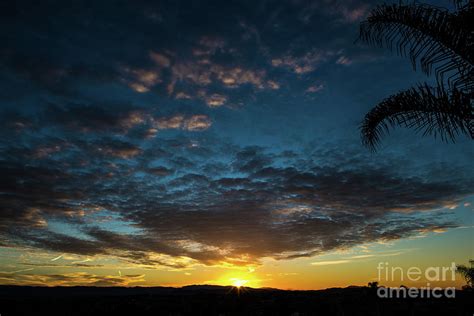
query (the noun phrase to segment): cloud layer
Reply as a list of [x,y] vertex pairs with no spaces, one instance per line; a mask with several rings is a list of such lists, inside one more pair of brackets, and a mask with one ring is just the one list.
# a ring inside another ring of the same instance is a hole
[[[315,151],[307,156],[292,151],[272,152],[262,147],[240,147],[222,142],[204,144],[181,142],[174,140],[163,145],[160,139],[142,147],[121,142],[87,145],[80,141],[50,146],[59,150],[43,152],[41,156],[18,146],[14,154],[5,152],[0,167],[3,176],[1,184],[3,194],[0,232],[6,245],[24,245],[62,253],[89,255],[113,255],[139,265],[181,268],[198,263],[213,265],[226,263],[237,265],[254,264],[264,257],[280,259],[309,256],[369,242],[399,239],[426,231],[444,229],[457,226],[448,213],[435,210],[455,205],[471,194],[473,183],[466,170],[451,169],[448,177],[433,178],[430,165],[409,177],[393,171],[401,168],[396,159],[376,166],[366,154],[358,152]],[[53,229],[57,223],[70,228],[59,231]],[[181,119],[172,124],[182,124]]]

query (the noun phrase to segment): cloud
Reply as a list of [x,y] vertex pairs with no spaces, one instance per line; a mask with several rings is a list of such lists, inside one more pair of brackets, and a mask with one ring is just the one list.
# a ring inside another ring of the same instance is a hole
[[[171,67],[171,77],[170,81],[167,85],[168,94],[178,99],[187,99],[194,98],[201,99],[208,105],[212,107],[220,106],[227,102],[228,97],[224,95],[224,90],[230,88],[234,89],[249,86],[257,90],[272,89],[276,88],[276,82],[272,81],[266,82],[266,71],[247,68],[243,66],[231,67],[218,64],[207,59],[198,61],[178,62]],[[212,93],[205,89],[211,86],[220,91]]]
[[[231,163],[221,168],[213,158],[215,149],[209,153],[202,151],[201,144],[197,147],[189,146],[189,142],[160,143],[160,148],[142,148],[139,154],[125,155],[130,149],[121,143],[108,142],[114,150],[104,154],[94,151],[89,154],[94,166],[104,159],[103,167],[97,169],[84,166],[79,169],[69,168],[59,171],[46,164],[41,168],[25,167],[11,162],[0,165],[3,176],[0,186],[8,198],[2,199],[2,237],[13,245],[22,245],[61,253],[91,256],[101,254],[116,257],[139,266],[181,269],[200,263],[210,265],[256,265],[262,258],[287,259],[311,256],[375,241],[388,241],[417,235],[422,231],[438,231],[455,227],[456,223],[449,213],[437,211],[447,205],[460,202],[472,192],[472,178],[465,172],[446,170],[446,177],[429,178],[430,168],[418,169],[419,174],[406,177],[396,173],[399,162],[388,160],[382,165],[374,166],[361,154],[325,150],[308,157],[295,153],[271,153],[261,147],[222,147],[218,157],[226,157]],[[112,225],[94,219],[94,212],[82,211],[93,208],[108,209],[126,228],[115,232]],[[189,128],[197,122],[183,118],[165,121],[163,127]],[[130,160],[126,169],[107,164],[113,153]],[[61,233],[52,231],[47,223],[52,220],[74,227],[77,232],[65,230]],[[190,158],[204,153],[203,163],[180,156],[183,151],[188,152]],[[157,157],[165,157],[159,165],[148,165]],[[203,174],[204,167],[214,173]],[[82,212],[80,217],[69,215]],[[345,162],[348,156],[351,161],[350,165]]]
[[39,159],[50,156],[51,155],[55,153],[57,153],[61,151],[61,146],[57,145],[53,146],[45,146],[36,148],[34,153],[33,155],[34,157]]
[[278,90],[280,88],[280,84],[277,82],[272,80],[268,80],[270,81],[267,81],[268,86],[272,89],[274,90]]
[[[64,263],[66,264],[55,264],[41,263],[21,262],[21,265],[38,267],[39,268],[91,268],[97,268],[102,267],[105,265],[97,264],[92,264],[76,263],[72,262],[71,264]],[[21,271],[29,271],[35,269],[33,268],[27,269]]]
[[167,176],[173,173],[173,170],[169,169],[165,167],[159,166],[161,167],[153,167],[146,170],[148,173],[159,176]]
[[320,266],[333,265],[349,263],[357,262],[357,260],[361,260],[375,258],[383,257],[398,256],[403,253],[404,253],[404,251],[400,251],[392,252],[394,251],[390,252],[383,252],[368,254],[360,255],[356,255],[336,260],[328,261],[319,261],[311,262],[310,264],[314,266]]
[[208,56],[213,55],[218,52],[225,52],[227,48],[228,49],[226,41],[224,39],[215,37],[204,36],[200,38],[199,42],[199,46],[193,49],[193,55],[198,56]]
[[60,259],[64,256],[62,255],[56,257],[52,259],[51,260],[51,261],[55,261]]
[[217,107],[221,106],[225,104],[227,100],[227,97],[223,95],[217,94],[213,94],[209,96],[205,96],[204,98],[206,102],[209,107]]
[[147,92],[157,84],[163,82],[160,78],[160,73],[152,69],[151,70],[145,69],[135,69],[125,68],[122,70],[132,78],[132,80],[124,80],[128,83],[129,87],[136,91],[136,92],[143,93]]
[[[3,94],[8,97],[23,97],[23,94],[34,94],[38,89],[46,92],[54,96],[68,97],[77,95],[80,89],[77,85],[77,82],[85,81],[96,84],[106,82],[113,82],[119,79],[119,72],[112,65],[105,63],[95,65],[81,62],[73,62],[58,58],[52,54],[48,54],[42,53],[35,49],[35,39],[28,36],[23,39],[24,45],[18,45],[15,40],[5,44],[5,49],[1,51],[2,57],[0,64],[7,73],[14,73],[17,78],[13,84],[13,90]],[[29,25],[15,21],[18,30],[34,26]],[[51,45],[51,38],[45,39],[44,37],[42,42],[45,47]],[[34,19],[29,21],[34,23]]]
[[[144,109],[124,104],[105,105],[87,104],[69,104],[62,106],[55,104],[50,104],[42,114],[43,121],[70,129],[86,132],[113,131],[123,133],[136,126],[143,123],[147,120],[147,115]],[[111,106],[114,110],[110,110]]]
[[311,265],[316,266],[320,266],[333,265],[349,263],[351,261],[347,260],[336,260],[332,261],[324,261],[312,262]]
[[343,56],[341,56],[337,59],[336,64],[345,65],[347,66],[352,64],[353,61],[348,58],[349,57]]
[[324,89],[324,85],[322,84],[317,84],[309,86],[306,90],[307,93],[316,93],[322,91]]
[[125,159],[129,159],[139,155],[142,151],[140,148],[132,144],[124,142],[115,141],[113,142],[104,143],[101,145],[99,144],[97,148],[98,152],[115,157]]
[[343,5],[341,12],[342,15],[347,22],[356,22],[361,20],[367,15],[368,11],[368,7],[365,5],[355,7],[351,8],[345,7]]
[[185,121],[184,116],[180,115],[175,116],[166,118],[161,118],[155,122],[156,127],[159,129],[178,129],[182,127],[183,125],[184,119]]
[[184,127],[186,130],[193,131],[200,131],[208,129],[211,125],[212,124],[210,118],[205,115],[196,115],[192,116],[185,122]]
[[[21,9],[24,19],[10,22],[14,28],[28,35],[21,38],[15,37],[6,42],[2,51],[2,64],[8,76],[14,76],[16,80],[4,80],[15,89],[4,89],[1,94],[18,101],[17,96],[30,95],[37,98],[44,93],[55,97],[66,97],[73,100],[108,99],[134,101],[138,98],[153,98],[171,100],[198,100],[213,107],[244,104],[269,90],[281,90],[289,76],[274,68],[287,69],[296,75],[297,80],[304,80],[304,76],[314,71],[332,60],[348,41],[352,44],[352,37],[348,39],[349,32],[340,28],[334,16],[345,23],[357,21],[363,17],[366,10],[364,5],[356,1],[324,1],[307,4],[300,1],[289,1],[276,4],[270,2],[244,10],[221,3],[217,5],[206,2],[196,10],[207,16],[209,25],[190,25],[188,20],[172,14],[164,15],[158,12],[169,12],[169,4],[159,3],[147,5],[129,4],[116,8],[88,25],[97,32],[90,36],[90,45],[82,45],[84,37],[84,28],[78,26],[85,20],[81,16],[88,10],[95,12],[102,10],[97,4],[86,9],[79,5],[76,12],[64,10],[61,22],[51,27],[55,35],[40,27],[34,15]],[[137,22],[133,28],[127,28],[115,18],[117,14],[131,16]],[[317,31],[323,28],[332,33],[337,40],[329,41]],[[108,40],[103,42],[103,31],[124,36],[107,36]],[[57,38],[69,38],[74,44],[58,41]],[[174,25],[173,29],[157,27],[157,22],[161,25]],[[47,5],[36,9],[47,14]],[[36,35],[27,32],[35,28]],[[212,95],[225,96],[217,100]],[[180,39],[175,37],[176,32],[180,34]],[[122,85],[129,89],[119,89]],[[37,50],[40,45],[45,49]]]
[[346,1],[334,0],[323,0],[319,1],[315,1],[301,8],[302,12],[299,17],[307,24],[318,12],[324,12],[325,14],[333,17],[332,22],[347,23],[355,23],[363,19],[367,15],[369,8],[367,4],[356,1],[350,0]]
[[[211,127],[213,121],[205,114],[176,114],[172,116],[165,116],[152,109],[125,104],[104,104],[74,103],[64,105],[50,104],[43,110],[38,113],[35,118],[31,118],[28,124],[23,124],[19,132],[43,131],[52,128],[58,129],[62,132],[72,133],[72,142],[58,139],[49,143],[43,142],[28,154],[38,159],[45,159],[81,147],[118,157],[129,158],[138,155],[140,151],[139,146],[122,140],[116,140],[107,144],[102,141],[95,141],[97,148],[91,148],[89,139],[86,143],[78,143],[78,139],[99,134],[105,138],[107,143],[119,135],[127,135],[133,137],[153,138],[159,130],[172,129],[180,129],[190,131],[203,131]],[[16,112],[4,112],[7,121],[17,120],[20,114]],[[11,132],[10,128],[4,132]]]
[[[228,46],[226,42],[221,39],[207,36],[202,36],[194,46],[187,47],[192,51],[192,57],[186,58],[177,58],[174,53],[165,53],[158,51],[149,51],[149,57],[154,65],[148,68],[121,67],[124,74],[124,82],[135,91],[142,93],[149,92],[153,89],[159,89],[160,85],[165,87],[168,95],[177,99],[199,99],[205,102],[209,107],[217,107],[225,104],[230,97],[224,94],[224,90],[230,88],[234,89],[250,86],[257,90],[272,89],[278,89],[279,85],[273,80],[267,80],[266,70],[247,66],[243,63],[231,66],[221,62],[214,56],[221,54],[234,57],[236,50]],[[213,92],[210,90],[219,90]]]
[[[164,87],[168,96],[177,99],[194,99],[201,100],[210,107],[216,107],[224,105],[231,98],[225,90],[249,87],[259,90],[272,89],[278,89],[278,85],[275,80],[268,80],[265,69],[254,69],[243,62],[230,65],[221,62],[215,55],[223,54],[233,58],[236,50],[228,46],[226,42],[218,38],[203,36],[193,45],[186,47],[188,54],[176,56],[176,52],[149,51],[148,56],[152,62],[152,66],[144,67],[123,66],[119,69],[123,75],[121,80],[136,92],[144,93],[153,91],[159,93]],[[190,57],[188,51],[193,52]]]
[[202,131],[207,129],[211,127],[212,123],[209,117],[205,115],[195,115],[187,117],[180,115],[176,115],[171,117],[165,117],[154,121],[154,126],[158,129],[182,129],[190,131]]
[[162,54],[154,52],[150,52],[150,57],[158,66],[162,68],[166,68],[170,67],[171,63],[171,62],[170,58]]
[[292,71],[297,74],[303,74],[307,73],[312,72],[322,63],[327,60],[327,58],[334,54],[330,51],[324,51],[317,50],[305,53],[304,55],[298,57],[290,55],[286,55],[282,57],[274,58],[271,60],[271,64],[275,67],[280,67],[288,69]]
[[128,286],[138,282],[142,282],[145,281],[145,275],[121,275],[117,276],[107,275],[96,275],[83,272],[60,274],[16,274],[0,272],[0,280],[2,284],[7,285],[40,286]]
[[257,88],[262,89],[264,88],[263,82],[266,75],[265,71],[261,70],[257,71],[246,69],[242,69],[241,67],[237,67],[228,69],[216,67],[212,70],[216,73],[218,79],[227,87],[235,88],[240,86],[244,84],[250,84]]

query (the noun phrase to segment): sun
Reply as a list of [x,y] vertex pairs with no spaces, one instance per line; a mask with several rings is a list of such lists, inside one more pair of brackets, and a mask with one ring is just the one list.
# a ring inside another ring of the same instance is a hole
[[245,280],[236,278],[232,278],[231,280],[234,287],[238,287],[239,288],[243,286],[248,283],[248,280]]
[[256,288],[260,287],[260,279],[255,274],[251,272],[241,271],[230,271],[220,276],[220,278],[210,282],[213,284],[224,286],[231,286],[236,288],[240,288],[247,287]]

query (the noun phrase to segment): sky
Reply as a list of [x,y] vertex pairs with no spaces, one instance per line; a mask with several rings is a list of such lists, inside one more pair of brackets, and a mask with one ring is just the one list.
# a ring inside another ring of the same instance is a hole
[[[474,194],[473,143],[461,137],[454,145],[400,128],[385,137],[377,153],[362,146],[358,129],[365,113],[386,97],[421,82],[433,80],[413,70],[408,60],[392,55],[388,50],[369,47],[357,41],[359,24],[380,1],[350,0],[272,1],[19,1],[0,3],[1,26],[0,71],[0,284],[35,285],[154,286],[182,286],[192,284],[240,285],[289,289],[313,289],[364,284],[376,280],[378,262],[405,268],[464,264],[474,257]],[[411,283],[399,276],[379,282],[388,285],[424,285],[426,280]],[[460,276],[437,285],[462,287]],[[449,5],[448,0],[430,4]]]

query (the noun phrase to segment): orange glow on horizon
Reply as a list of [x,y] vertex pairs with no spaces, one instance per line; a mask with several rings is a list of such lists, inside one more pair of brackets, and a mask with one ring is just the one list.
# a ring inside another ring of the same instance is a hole
[[248,283],[248,280],[236,279],[238,278],[234,279],[232,285],[236,287],[240,287],[239,288],[243,286]]
[[237,272],[230,272],[224,274],[216,280],[207,282],[206,283],[224,286],[233,286],[238,288],[243,287],[249,287],[258,288],[262,286],[261,281],[256,274],[249,272],[235,271]]

